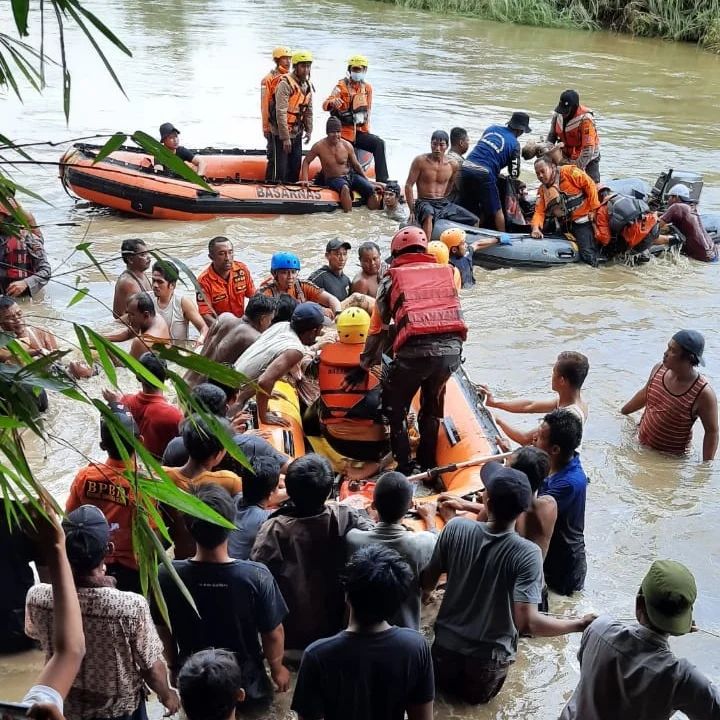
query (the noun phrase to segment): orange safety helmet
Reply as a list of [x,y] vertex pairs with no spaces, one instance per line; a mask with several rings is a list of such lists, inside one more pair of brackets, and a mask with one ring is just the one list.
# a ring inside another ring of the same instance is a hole
[[449,250],[460,245],[466,241],[466,232],[460,228],[449,228],[441,233],[440,237],[440,241],[444,243]]
[[396,255],[401,251],[411,247],[418,247],[426,251],[428,247],[428,240],[425,233],[421,228],[414,226],[407,226],[396,232],[391,241],[391,254]]
[[445,265],[449,264],[449,250],[446,244],[440,241],[431,241],[428,245],[428,253],[434,256],[438,264]]

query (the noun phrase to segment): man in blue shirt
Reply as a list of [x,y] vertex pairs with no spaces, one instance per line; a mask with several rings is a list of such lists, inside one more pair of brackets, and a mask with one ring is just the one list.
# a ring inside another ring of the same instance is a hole
[[507,230],[497,182],[500,171],[505,166],[513,178],[519,175],[519,162],[520,146],[517,138],[522,134],[531,132],[528,113],[514,112],[509,122],[505,125],[493,125],[487,128],[463,164],[461,171],[461,181],[463,196],[463,206],[477,214],[479,209],[486,225],[503,232]]
[[560,594],[569,595],[583,588],[587,569],[584,536],[586,493],[588,480],[576,451],[582,440],[582,423],[577,414],[565,407],[545,415],[534,442],[535,446],[547,452],[550,457],[550,474],[540,488],[539,495],[551,495],[557,502],[557,518],[544,565],[545,580],[549,588]]

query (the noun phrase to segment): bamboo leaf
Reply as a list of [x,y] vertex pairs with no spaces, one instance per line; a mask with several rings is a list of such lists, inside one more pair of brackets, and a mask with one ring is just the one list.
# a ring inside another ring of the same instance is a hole
[[24,427],[24,423],[21,422],[14,418],[6,416],[0,416],[0,428],[5,429],[19,428]]
[[89,288],[80,288],[75,294],[68,303],[67,307],[69,308],[78,303],[82,300],[87,296],[89,292]]
[[104,348],[106,352],[120,360],[122,365],[154,387],[162,389],[166,386],[154,375],[145,368],[138,360],[115,344],[109,341],[89,328],[85,329],[99,353],[100,345]]
[[172,482],[159,482],[153,479],[139,478],[138,487],[145,493],[156,500],[169,505],[184,513],[216,524],[231,530],[235,529],[234,524],[226,519],[192,494],[180,489]]
[[84,328],[91,341],[96,352],[100,363],[111,384],[117,388],[117,375],[115,367],[111,359],[107,349],[107,341],[101,336],[89,328]]
[[23,37],[28,35],[27,25],[29,9],[29,0],[12,0],[12,9],[16,27],[18,34]]
[[75,250],[83,252],[89,259],[93,265],[102,275],[107,282],[110,282],[110,279],[101,265],[89,249],[93,244],[92,242],[85,242],[77,245]]
[[158,345],[153,347],[158,356],[181,367],[197,372],[230,387],[239,387],[250,382],[246,376],[232,368],[191,351],[174,346],[167,347]]
[[69,0],[106,38],[128,56],[132,57],[132,53],[122,42],[101,20],[85,7],[75,0]]
[[128,97],[119,79],[112,66],[92,34],[86,26],[76,9],[72,0],[68,0],[66,7],[67,11],[75,21],[80,29],[82,30],[90,42],[117,86],[126,98]]
[[154,156],[157,162],[161,164],[169,170],[184,179],[205,189],[210,192],[217,194],[215,190],[182,160],[174,153],[169,150],[163,145],[145,132],[138,130],[133,133],[131,137],[141,148]]
[[63,85],[63,107],[66,123],[69,122],[70,106],[71,79],[67,64],[63,20],[58,0],[52,0],[53,7],[55,12],[58,28],[61,53],[61,58]]
[[94,360],[90,346],[82,326],[74,323],[73,325],[80,349],[87,364],[92,367]]
[[128,137],[125,133],[118,132],[113,135],[103,146],[99,151],[93,161],[93,165],[101,161],[121,147]]

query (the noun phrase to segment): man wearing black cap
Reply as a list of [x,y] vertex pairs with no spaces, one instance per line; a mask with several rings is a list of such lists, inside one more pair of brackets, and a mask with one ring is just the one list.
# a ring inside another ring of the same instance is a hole
[[463,206],[481,214],[485,226],[504,232],[507,228],[498,186],[498,179],[502,168],[507,167],[510,177],[518,177],[520,168],[520,148],[518,137],[523,134],[531,132],[528,113],[514,112],[506,125],[492,125],[485,130],[476,145],[467,157],[462,167],[461,178],[463,193]]
[[328,264],[315,271],[309,276],[308,280],[337,298],[342,303],[350,294],[351,279],[343,271],[347,261],[348,252],[351,248],[350,243],[339,238],[334,238],[327,243],[325,256]]
[[718,720],[720,716],[720,689],[692,664],[683,658],[676,658],[668,644],[668,636],[681,636],[694,631],[693,606],[697,596],[696,580],[686,566],[672,560],[656,560],[645,575],[635,600],[636,623],[619,622],[607,616],[598,617],[583,633],[578,658],[580,662],[580,681],[562,713],[559,720],[657,720],[669,718],[678,710],[692,720]]
[[300,184],[308,183],[310,165],[315,158],[319,158],[326,185],[339,194],[341,206],[344,212],[351,212],[353,203],[353,192],[357,191],[367,204],[369,209],[379,209],[380,201],[376,191],[382,188],[381,184],[371,182],[367,177],[355,154],[353,145],[341,137],[341,123],[336,117],[330,117],[326,124],[327,136],[313,145],[303,160],[300,172]]
[[[445,131],[435,130],[431,137],[431,152],[417,156],[413,160],[405,186],[405,195],[410,211],[409,222],[419,222],[429,240],[432,236],[432,229],[435,220],[445,219],[473,226],[477,226],[478,218],[473,213],[450,201],[449,197],[454,190],[456,177],[459,167],[455,161],[448,158],[446,154],[449,144],[449,136]],[[417,184],[417,200],[415,200],[413,188]]]
[[257,392],[257,404],[258,418],[262,423],[284,426],[289,425],[288,421],[277,413],[268,411],[268,402],[276,381],[286,378],[291,381],[299,379],[300,374],[299,365],[305,356],[305,348],[314,344],[324,325],[329,323],[320,305],[313,302],[298,303],[289,322],[276,322],[267,330],[243,353],[235,364],[235,368],[250,380],[257,383],[243,390],[238,401],[240,405],[255,394],[258,388],[264,392]]
[[194,170],[199,173],[201,164],[201,157],[184,147],[179,145],[179,131],[172,123],[166,122],[161,125],[159,129],[160,139],[165,148],[177,155],[183,161],[191,164]]
[[[114,579],[105,575],[104,557],[111,552],[110,527],[103,513],[94,505],[82,505],[68,514],[62,525],[65,532],[65,547],[74,578],[81,610],[86,650],[83,662],[66,700],[65,715],[70,718],[116,718],[145,717],[145,683],[151,687],[170,714],[177,712],[180,706],[178,694],[169,685],[162,643],[153,622],[147,600],[139,594],[117,590]],[[54,603],[52,587],[41,583],[28,592],[26,626],[28,634],[38,640],[46,654],[52,651]]]
[[639,440],[641,444],[660,451],[676,455],[685,455],[691,447],[693,425],[699,417],[704,429],[702,457],[704,463],[715,458],[719,440],[717,398],[706,378],[699,373],[697,366],[706,364],[703,357],[705,342],[703,335],[696,330],[682,330],[675,333],[669,342],[661,363],[655,365],[646,384],[622,407],[621,412],[627,416],[645,407],[639,428]]
[[531,507],[533,494],[527,476],[521,472],[492,461],[482,467],[481,476],[484,486],[482,498],[488,513],[487,523],[457,517],[448,523],[440,535],[430,563],[422,574],[423,589],[431,592],[442,574],[447,572],[447,584],[435,626],[435,640],[432,650],[438,688],[473,704],[487,703],[501,690],[516,653],[519,634],[550,637],[584,630],[595,617],[557,619],[539,614],[543,576],[541,551],[538,546],[515,533],[516,518]]
[[579,95],[576,90],[566,90],[561,95],[551,121],[551,128],[547,137],[548,142],[563,144],[563,152],[567,163],[575,165],[586,172],[596,183],[600,181],[599,163],[600,159],[600,144],[593,113],[590,109],[581,105]]

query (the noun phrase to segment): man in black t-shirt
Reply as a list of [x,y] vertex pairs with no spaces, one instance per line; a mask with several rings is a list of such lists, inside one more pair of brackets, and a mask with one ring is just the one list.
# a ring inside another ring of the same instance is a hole
[[[282,623],[287,613],[287,607],[275,581],[267,568],[259,563],[232,559],[228,553],[229,529],[186,515],[186,522],[198,549],[193,559],[173,561],[174,568],[193,597],[198,612],[190,605],[165,567],[159,569],[159,579],[172,623],[172,631],[165,626],[156,606],[154,612],[173,674],[190,655],[206,648],[221,647],[233,652],[241,669],[247,701],[268,700],[272,695],[272,687],[264,668],[263,655],[268,662],[272,679],[280,692],[287,691],[290,683],[289,671],[282,664],[284,649],[284,632]],[[228,492],[214,483],[197,488],[195,495],[231,523],[235,516],[235,506]],[[262,651],[257,636],[262,638]]]
[[315,271],[309,276],[308,280],[337,298],[342,303],[350,294],[351,279],[343,271],[347,261],[348,252],[351,248],[351,244],[336,237],[327,243],[325,256],[327,261],[326,265]]
[[169,150],[175,154],[183,161],[191,164],[194,170],[199,174],[204,175],[202,171],[202,157],[195,154],[187,148],[179,145],[179,135],[180,131],[174,127],[172,123],[166,122],[160,126],[159,131],[161,143]]
[[424,637],[415,630],[388,625],[387,619],[395,614],[410,590],[413,574],[409,566],[394,549],[378,545],[370,545],[357,550],[346,567],[345,589],[350,611],[349,628],[332,637],[319,640],[311,644],[304,653],[291,706],[301,720],[404,720],[406,711],[409,720],[429,720],[433,717],[434,680],[430,649]]

